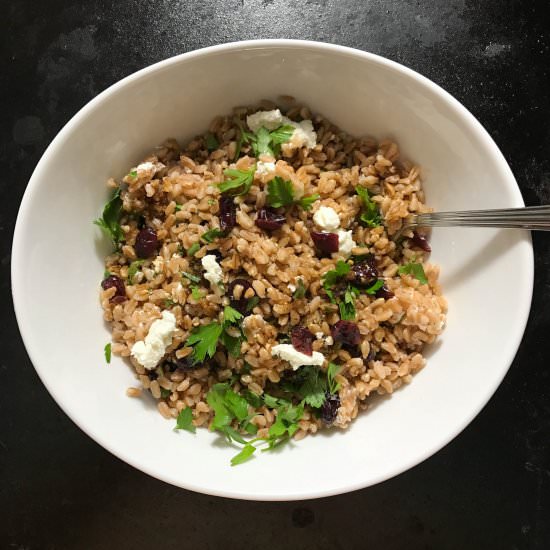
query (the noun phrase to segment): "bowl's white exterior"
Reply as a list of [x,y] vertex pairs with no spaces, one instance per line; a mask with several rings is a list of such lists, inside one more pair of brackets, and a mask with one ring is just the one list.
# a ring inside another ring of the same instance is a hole
[[532,246],[528,233],[477,229],[437,229],[432,236],[433,261],[442,264],[441,281],[450,304],[447,330],[429,355],[428,367],[416,376],[412,384],[363,415],[347,431],[312,437],[233,468],[228,463],[235,450],[217,442],[219,438],[203,429],[196,434],[178,433],[156,412],[152,400],[126,398],[125,389],[136,382],[129,368],[117,358],[105,366],[103,347],[110,337],[98,301],[103,252],[110,250],[91,220],[98,216],[108,194],[103,182],[110,176],[119,177],[168,136],[187,139],[205,130],[213,115],[229,112],[232,107],[289,93],[332,120],[349,133],[396,138],[404,154],[422,166],[429,204],[438,210],[522,206],[522,198],[509,167],[493,141],[474,117],[446,92],[419,74],[378,56],[338,46],[310,42],[270,40],[228,44],[185,54],[153,65],[122,80],[99,95],[75,115],[47,149],[28,184],[18,216],[13,245],[12,276],[14,302],[22,337],[40,378],[65,412],[89,435],[115,455],[152,476],[187,489],[236,498],[275,500],[311,498],[345,492],[375,484],[420,463],[455,437],[485,405],[505,375],[520,343],[530,308],[533,276]]

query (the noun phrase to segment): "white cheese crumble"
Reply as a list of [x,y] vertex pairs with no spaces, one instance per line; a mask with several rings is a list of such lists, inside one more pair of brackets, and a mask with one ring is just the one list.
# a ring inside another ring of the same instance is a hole
[[290,344],[280,344],[273,346],[271,352],[272,356],[280,358],[289,362],[293,369],[296,370],[301,366],[308,365],[312,365],[321,366],[325,359],[323,354],[314,351],[311,356],[302,353],[297,350]]
[[271,162],[257,161],[255,175],[258,179],[263,179],[264,177],[273,175],[275,171],[275,162]]
[[168,346],[172,343],[172,337],[176,327],[176,318],[170,311],[163,311],[161,319],[155,320],[152,324],[144,341],[138,341],[132,346],[131,355],[146,369],[151,370],[155,368],[164,355]]
[[136,168],[136,171],[139,173],[147,172],[151,170],[155,169],[155,165],[153,163],[149,162],[139,164]]
[[325,341],[326,345],[331,346],[334,344],[334,341],[332,336],[327,336],[325,339]]
[[155,273],[161,273],[164,262],[164,260],[162,256],[157,256],[153,262],[152,261]]
[[339,230],[337,231],[339,242],[339,254],[347,255],[349,256],[356,244],[352,237],[352,230],[347,231],[343,230]]
[[297,148],[303,147],[312,148],[316,146],[316,142],[317,136],[314,130],[312,121],[308,119],[300,122],[293,121],[287,117],[282,115],[279,109],[268,111],[259,111],[251,115],[247,116],[247,125],[254,133],[262,127],[264,127],[268,130],[274,130],[283,125],[290,125],[295,129],[289,141],[282,145],[283,151],[290,151]]
[[293,294],[295,292],[297,287],[293,284],[288,284],[287,287]]
[[315,335],[317,339],[322,339],[324,335],[324,333],[322,332],[316,332]]
[[332,232],[338,229],[340,225],[340,219],[338,214],[333,208],[324,206],[320,206],[313,216],[313,219],[317,226],[326,231]]
[[205,271],[204,277],[213,285],[219,284],[222,280],[223,276],[223,272],[221,266],[217,263],[217,259],[215,255],[207,255],[202,258],[201,262],[203,267]]

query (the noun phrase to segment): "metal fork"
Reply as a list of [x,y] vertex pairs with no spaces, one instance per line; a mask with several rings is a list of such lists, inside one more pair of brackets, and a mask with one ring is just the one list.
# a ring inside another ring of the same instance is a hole
[[550,231],[550,204],[545,206],[484,210],[439,212],[419,214],[410,216],[393,239],[397,240],[406,230],[416,227],[449,227],[453,226],[474,227],[517,228],[538,231]]

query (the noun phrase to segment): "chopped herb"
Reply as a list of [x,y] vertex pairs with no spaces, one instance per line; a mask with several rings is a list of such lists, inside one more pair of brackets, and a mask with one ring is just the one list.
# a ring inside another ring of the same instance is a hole
[[243,195],[249,192],[249,191],[254,179],[254,174],[256,169],[256,165],[253,165],[250,169],[246,170],[230,169],[226,169],[223,174],[229,178],[223,182],[218,184],[219,189],[223,193],[231,192],[232,195]]
[[198,302],[199,301],[204,297],[204,295],[200,290],[198,286],[194,285],[191,287],[191,291],[192,297],[193,299]]
[[241,313],[230,306],[226,306],[225,305],[223,315],[225,324],[226,323],[234,323],[236,322],[244,316]]
[[225,347],[231,356],[236,357],[240,357],[241,350],[242,338],[233,336],[229,334],[224,330],[220,338],[222,343]]
[[378,279],[374,284],[365,290],[366,293],[370,295],[374,295],[384,284],[384,280],[382,279]]
[[193,418],[192,409],[187,407],[182,409],[178,415],[177,419],[177,423],[175,429],[177,430],[182,429],[194,433],[196,432],[196,429],[192,422]]
[[210,244],[211,243],[217,238],[223,236],[224,236],[224,232],[217,228],[214,228],[207,231],[201,235],[201,239]]
[[246,309],[246,311],[249,312],[253,310],[256,305],[258,305],[259,301],[260,300],[258,296],[254,296],[247,300]]
[[112,344],[110,342],[106,344],[104,348],[104,353],[105,359],[108,364],[110,364],[111,360],[111,356],[112,352],[111,349],[112,348]]
[[215,355],[218,342],[223,330],[223,326],[216,322],[214,322],[209,324],[196,327],[191,333],[187,339],[185,345],[188,346],[193,346],[193,358],[195,362],[203,363],[207,356],[211,358]]
[[355,301],[359,293],[358,289],[350,285],[349,284],[345,291],[344,296],[344,301],[339,303],[340,316],[342,320],[351,320],[355,319],[356,313],[355,305]]
[[363,203],[363,210],[359,219],[366,226],[371,228],[376,227],[382,224],[382,219],[378,208],[375,202],[371,200],[369,192],[365,187],[357,186],[355,189]]
[[173,299],[171,299],[169,298],[164,301],[164,306],[165,308],[169,308],[177,304],[176,303]]
[[334,271],[333,269],[325,273],[322,278],[323,282],[323,287],[333,304],[335,301],[333,293],[331,289],[339,280],[341,278],[348,274],[351,268],[349,264],[341,260],[337,261]]
[[303,197],[297,201],[297,204],[307,211],[310,210],[314,202],[321,198],[319,194],[315,194],[313,195]]
[[213,151],[218,149],[219,145],[219,143],[216,137],[216,136],[209,132],[206,136],[205,141],[206,146],[209,152]]
[[245,131],[239,123],[240,135],[237,144],[235,159],[237,159],[240,154],[242,146],[245,143],[250,145],[256,157],[266,154],[275,157],[280,154],[281,144],[288,142],[294,133],[295,128],[291,125],[283,125],[271,132],[264,127],[259,128],[256,133],[252,133],[246,130]]
[[428,282],[427,278],[424,271],[422,264],[419,263],[410,262],[398,268],[398,274],[409,274],[413,276],[422,284],[427,284]]
[[165,399],[171,395],[171,391],[168,389],[160,387],[162,388],[160,388],[161,398]]
[[336,382],[335,377],[340,371],[341,367],[331,362],[328,367],[327,372],[327,379],[328,389],[331,394],[337,393],[340,388],[340,383]]
[[198,283],[201,281],[201,277],[195,275],[187,272],[183,272],[181,273],[182,277],[183,277],[189,280],[194,283]]
[[137,177],[137,170],[133,170],[129,173],[129,177],[130,176],[133,178]]
[[175,210],[177,212],[181,211],[183,205],[182,204],[176,203]]
[[239,120],[236,120],[236,123],[239,128],[239,139],[237,140],[235,153],[234,160],[236,160],[239,158],[243,144],[248,144],[252,143],[255,139],[255,135],[253,133],[249,132],[243,128]]
[[194,255],[200,248],[201,247],[199,243],[195,243],[191,245],[187,252],[187,255],[190,256],[194,256]]
[[305,379],[297,392],[304,402],[314,408],[320,408],[324,402],[326,387],[327,386],[325,377],[321,375],[320,369],[316,367],[302,367],[300,370]]
[[255,140],[251,142],[252,147],[254,151],[256,158],[264,154],[274,156],[274,153],[270,146],[271,139],[269,131],[264,127],[260,127],[256,132],[256,136]]
[[120,197],[121,189],[117,188],[112,197],[105,206],[103,210],[102,217],[94,220],[94,224],[98,225],[112,240],[115,246],[117,248],[125,236],[119,222],[121,214],[122,204],[122,200]]
[[133,279],[134,277],[140,269],[140,268],[144,262],[144,260],[136,260],[131,263],[128,269],[128,282],[131,286],[133,283]]
[[298,422],[303,415],[304,409],[303,403],[295,406],[287,402],[279,406],[277,410],[277,415],[275,423],[269,428],[269,436],[267,440],[268,446],[264,451],[270,450],[284,442],[295,434],[299,427]]
[[291,182],[288,180],[283,180],[280,176],[276,176],[268,182],[268,191],[267,202],[269,206],[276,208],[289,205],[294,203],[293,187]]
[[104,270],[103,279],[105,279],[109,277],[110,275],[111,277],[111,272],[108,270]]
[[[258,395],[247,389],[243,392],[243,396],[248,402],[252,407],[257,408],[261,407],[263,403],[262,402],[262,398]],[[243,370],[240,372],[243,372],[244,368]]]
[[296,299],[301,299],[305,297],[306,292],[306,288],[301,278],[297,278],[297,285],[296,289],[293,294],[293,298]]
[[288,125],[283,125],[269,133],[270,138],[271,142],[271,148],[273,152],[273,156],[278,156],[280,153],[280,148],[281,144],[288,142],[291,138],[295,130],[294,126]]
[[231,465],[234,466],[242,463],[249,459],[253,455],[256,450],[256,447],[249,443],[247,443],[240,452],[231,459]]

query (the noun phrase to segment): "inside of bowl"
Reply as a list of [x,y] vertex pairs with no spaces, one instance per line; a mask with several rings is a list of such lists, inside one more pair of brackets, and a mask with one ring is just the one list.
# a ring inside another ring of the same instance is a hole
[[[183,141],[205,131],[213,116],[229,112],[232,107],[290,94],[352,134],[396,139],[404,155],[422,167],[428,204],[438,211],[523,205],[510,169],[489,137],[467,112],[430,82],[378,58],[331,46],[285,43],[243,45],[201,52],[170,60],[121,82],[81,111],[59,135],[43,157],[31,181],[19,215],[13,257],[14,295],[18,318],[29,354],[46,386],[64,409],[85,431],[118,456],[149,473],[177,485],[206,492],[246,498],[286,499],[329,494],[366,486],[389,477],[423,460],[453,438],[488,400],[506,372],[520,341],[529,308],[532,279],[532,255],[529,237],[522,232],[475,229],[436,229],[432,236],[433,261],[441,265],[441,281],[449,303],[448,326],[439,343],[430,351],[428,365],[407,387],[386,399],[378,399],[370,412],[362,414],[347,432],[318,435],[263,455],[242,466],[231,468],[228,459],[236,452],[204,429],[195,435],[173,432],[173,423],[160,417],[151,399],[128,399],[124,390],[136,382],[129,367],[117,358],[106,366],[102,350],[110,335],[97,298],[107,244],[93,223],[109,194],[104,184],[109,176],[120,177],[169,136]],[[508,280],[514,274],[513,292]]]

